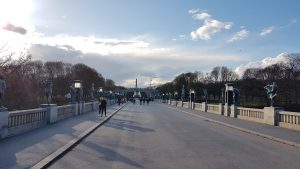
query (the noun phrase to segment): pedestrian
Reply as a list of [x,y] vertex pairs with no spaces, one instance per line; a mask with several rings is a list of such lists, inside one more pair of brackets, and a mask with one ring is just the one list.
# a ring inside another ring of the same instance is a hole
[[120,107],[121,101],[121,97],[119,95],[118,100],[118,104]]
[[146,98],[141,99],[143,100],[143,106],[145,104]]
[[151,99],[147,98],[147,105],[149,105],[150,100]]
[[106,117],[106,110],[107,102],[105,98],[103,98],[101,102],[101,116],[103,116],[103,111],[105,114]]
[[98,103],[99,113],[98,111],[99,115],[100,117],[101,109],[101,101],[99,97],[98,99]]

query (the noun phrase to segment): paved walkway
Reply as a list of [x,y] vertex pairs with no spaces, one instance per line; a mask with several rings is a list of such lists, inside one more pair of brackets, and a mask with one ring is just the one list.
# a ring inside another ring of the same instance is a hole
[[[10,169],[29,168],[50,154],[66,144],[77,136],[96,124],[102,121],[105,117],[98,117],[98,112],[92,112],[75,117],[66,119],[57,123],[40,128],[17,136],[5,139],[0,141],[0,168],[3,169],[9,168]],[[120,107],[116,104],[115,105],[109,106],[107,110],[108,115],[109,115]]]
[[216,114],[206,112],[202,112],[185,108],[168,105],[160,105],[163,106],[167,106],[171,108],[175,108],[179,110],[185,111],[190,113],[208,118],[222,122],[228,124],[247,129],[252,131],[257,132],[275,137],[300,144],[300,132],[298,131],[283,128],[276,126],[253,122],[230,117],[223,116]]

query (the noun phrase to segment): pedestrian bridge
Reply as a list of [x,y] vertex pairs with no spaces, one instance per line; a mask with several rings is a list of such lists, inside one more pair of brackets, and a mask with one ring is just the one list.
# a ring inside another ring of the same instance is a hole
[[172,169],[191,168],[293,168],[299,168],[300,147],[299,114],[285,111],[267,108],[263,109],[252,109],[240,107],[173,101],[163,103],[159,100],[144,105],[128,103],[119,106],[112,99],[108,108],[109,117],[99,117],[96,102],[84,103],[62,106],[53,106],[25,111],[9,112],[5,115],[1,113],[1,122],[2,126],[1,131],[2,138],[0,142],[1,155],[0,168],[106,168],[168,168]]

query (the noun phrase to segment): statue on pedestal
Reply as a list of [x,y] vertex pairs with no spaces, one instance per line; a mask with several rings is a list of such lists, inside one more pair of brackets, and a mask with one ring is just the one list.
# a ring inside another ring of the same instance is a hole
[[268,85],[264,87],[267,91],[267,93],[269,97],[269,98],[271,101],[271,107],[273,107],[274,101],[275,96],[277,96],[277,93],[278,87],[276,83],[277,82],[273,82],[273,83]]
[[233,91],[233,103],[235,106],[239,106],[240,104],[240,90],[236,88],[234,88]]
[[208,94],[207,89],[203,89],[204,99],[205,99],[205,103],[207,103],[208,98]]
[[3,105],[4,95],[6,87],[6,83],[3,76],[1,74],[0,77],[0,108],[3,108]]
[[90,92],[90,96],[93,101],[94,99],[94,95],[95,91],[94,84],[93,82],[92,85]]
[[71,103],[74,103],[76,100],[76,90],[74,86],[74,84],[70,86],[70,91],[71,99]]
[[45,92],[47,100],[47,104],[49,105],[51,103],[52,99],[52,92],[53,84],[50,78],[48,79],[45,81],[44,81],[43,85],[44,83]]

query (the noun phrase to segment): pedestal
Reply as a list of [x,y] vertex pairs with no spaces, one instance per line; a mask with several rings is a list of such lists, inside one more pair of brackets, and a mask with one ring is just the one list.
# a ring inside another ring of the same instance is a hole
[[47,108],[47,123],[50,124],[57,122],[57,118],[58,108],[56,104],[41,104],[40,107],[45,108]]
[[283,110],[283,108],[279,107],[264,107],[264,121],[267,125],[268,124],[276,126],[278,125],[279,115],[278,111],[281,110]]
[[8,123],[9,113],[6,108],[2,108],[4,107],[0,108],[0,139],[2,139],[6,137],[7,137],[8,133]]

